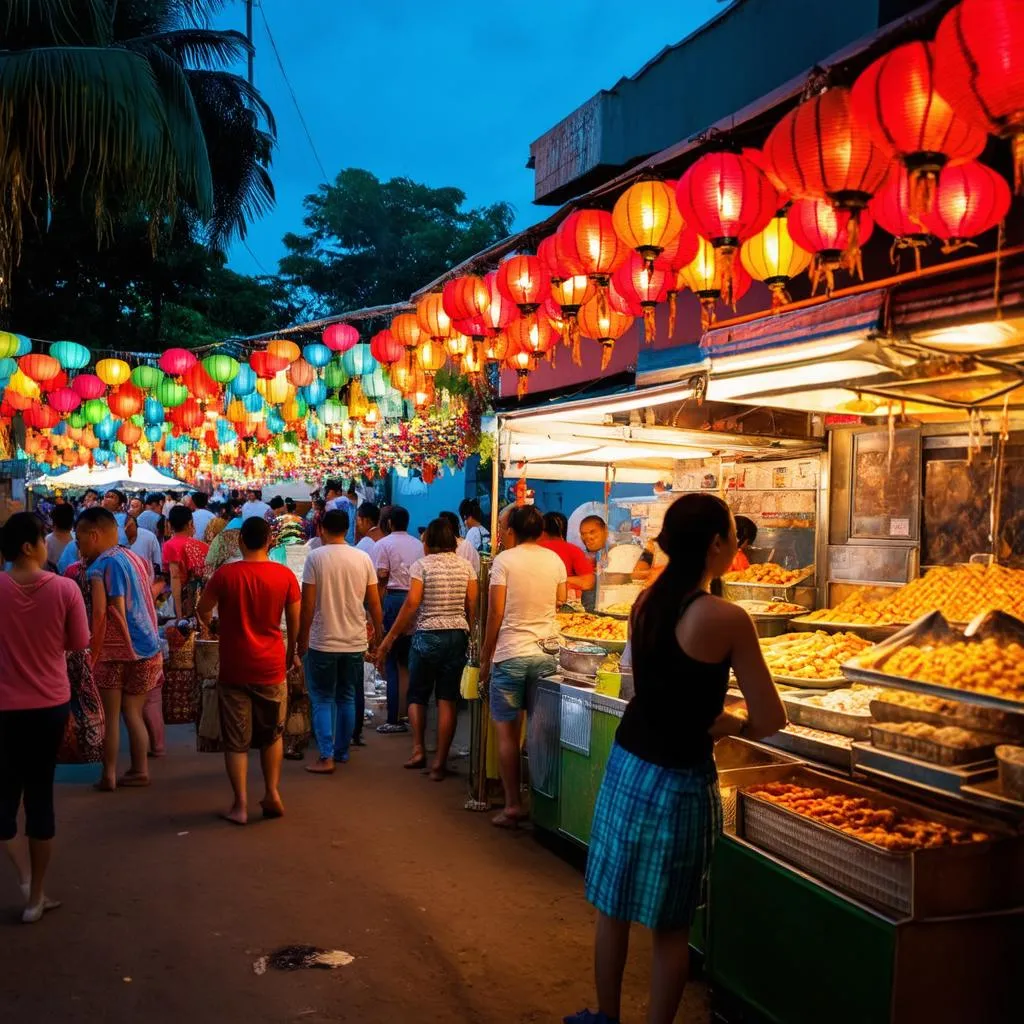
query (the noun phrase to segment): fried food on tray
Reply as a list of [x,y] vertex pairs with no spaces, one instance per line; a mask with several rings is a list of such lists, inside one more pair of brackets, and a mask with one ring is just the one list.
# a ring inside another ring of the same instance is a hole
[[870,642],[855,634],[846,632],[833,634],[817,631],[812,633],[790,633],[779,637],[762,639],[762,648],[767,664],[773,675],[804,679],[833,679],[842,675],[840,665],[871,646]]
[[949,621],[968,622],[979,614],[994,610],[1001,610],[1024,619],[1024,570],[1003,567],[967,564],[931,569],[922,577],[904,586],[883,603],[884,612],[895,622],[909,622],[938,609]]
[[1015,641],[1001,641],[993,636],[979,641],[958,640],[950,643],[903,647],[893,653],[876,667],[886,674],[1011,700],[1024,701],[1024,646]]
[[825,709],[846,714],[862,715],[870,717],[870,704],[872,700],[877,699],[882,692],[881,688],[856,684],[851,687],[834,690],[826,694],[804,698],[801,703]]
[[988,840],[991,836],[981,831],[954,828],[935,822],[905,816],[895,808],[883,806],[869,799],[781,782],[773,782],[749,787],[746,792],[890,851],[901,852]]
[[608,614],[619,615],[627,615],[632,612],[633,604],[629,602],[618,602],[610,605],[600,610]]
[[808,621],[865,625],[885,625],[893,622],[891,615],[884,611],[882,601],[878,599],[871,599],[854,592],[832,609],[820,609],[803,617]]
[[722,577],[724,581],[734,583],[756,583],[779,586],[789,586],[808,575],[814,567],[809,567],[793,570],[789,570],[775,563],[767,562],[749,565],[745,570],[727,573]]
[[925,739],[943,746],[965,749],[980,747],[993,743],[993,737],[987,734],[952,726],[939,727],[923,722],[875,723],[874,727],[889,733],[895,733],[919,739]]
[[734,603],[742,607],[752,616],[765,615],[789,615],[796,616],[801,615],[807,611],[806,607],[786,602],[777,601],[738,601]]
[[821,743],[850,748],[854,742],[853,738],[791,723],[784,728],[783,732],[803,737]]
[[624,620],[586,614],[559,614],[557,618],[560,631],[565,636],[577,639],[599,640],[624,643],[628,637],[628,622]]
[[937,714],[951,714],[957,711],[959,702],[943,698],[901,690],[883,689],[879,694],[877,699],[886,703],[899,705],[921,711]]

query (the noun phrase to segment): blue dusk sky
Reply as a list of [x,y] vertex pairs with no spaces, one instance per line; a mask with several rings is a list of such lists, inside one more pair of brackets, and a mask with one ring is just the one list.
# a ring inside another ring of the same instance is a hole
[[[715,0],[646,0],[639,4],[607,0],[525,0],[519,3],[455,0],[428,3],[407,0],[255,0],[256,83],[276,113],[279,135],[272,171],[277,194],[276,209],[251,228],[247,247],[234,245],[230,265],[245,273],[276,272],[285,232],[302,230],[303,199],[323,181],[272,49],[260,5],[324,167],[331,178],[343,167],[363,167],[384,179],[404,175],[432,186],[456,186],[463,190],[471,207],[504,200],[517,207],[516,228],[528,227],[550,211],[533,205],[533,175],[526,167],[530,143],[597,92],[636,72],[664,46],[680,40],[724,8]],[[245,31],[243,3],[227,4],[216,24]]]

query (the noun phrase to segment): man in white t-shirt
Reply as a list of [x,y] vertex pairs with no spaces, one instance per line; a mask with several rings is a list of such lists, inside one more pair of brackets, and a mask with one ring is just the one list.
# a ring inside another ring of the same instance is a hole
[[490,683],[490,708],[498,736],[501,775],[505,793],[505,808],[494,820],[495,826],[513,828],[525,815],[520,796],[520,715],[526,708],[528,695],[538,680],[555,674],[557,667],[554,657],[545,653],[539,644],[557,635],[556,608],[566,601],[567,573],[561,557],[537,543],[543,533],[543,516],[534,506],[519,506],[511,512],[502,551],[493,561],[490,574],[488,612],[481,654],[480,684]]
[[243,522],[249,518],[256,517],[268,519],[272,513],[269,505],[263,501],[261,488],[251,488],[246,491],[247,500],[242,508],[241,515]]
[[216,516],[207,508],[208,502],[208,495],[200,491],[195,491],[190,494],[186,500],[186,506],[191,508],[193,514],[194,536],[199,541],[206,542],[206,529]]
[[[408,509],[395,505],[390,508],[391,533],[377,541],[373,558],[381,591],[385,632],[389,631],[396,620],[410,588],[410,568],[424,553],[421,541],[407,532],[410,519]],[[377,728],[380,733],[407,733],[407,726],[400,721],[408,689],[408,657],[414,624],[411,624],[407,633],[397,640],[390,650],[385,667],[387,683],[387,722]]]
[[479,502],[474,499],[465,499],[459,505],[459,513],[466,528],[465,539],[478,553],[486,549],[490,540],[490,534],[483,522],[483,513]]
[[356,723],[358,696],[363,690],[363,668],[367,645],[366,615],[368,609],[377,644],[384,637],[377,574],[368,555],[347,544],[345,538],[349,525],[347,513],[341,510],[326,511],[320,523],[321,546],[310,553],[304,563],[298,652],[303,657],[307,688],[311,699],[313,731],[319,751],[319,759],[305,770],[315,774],[333,774],[337,762],[346,763]]
[[385,536],[379,525],[380,511],[377,505],[372,502],[367,501],[360,504],[356,514],[356,526],[355,531],[356,541],[356,547],[367,554],[372,559],[378,541]]

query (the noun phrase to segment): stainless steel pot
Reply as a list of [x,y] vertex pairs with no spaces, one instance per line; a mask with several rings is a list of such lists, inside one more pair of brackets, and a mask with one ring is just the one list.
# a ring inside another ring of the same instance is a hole
[[600,666],[608,656],[607,651],[598,646],[577,641],[560,642],[558,655],[560,667],[565,671],[580,676],[595,677]]

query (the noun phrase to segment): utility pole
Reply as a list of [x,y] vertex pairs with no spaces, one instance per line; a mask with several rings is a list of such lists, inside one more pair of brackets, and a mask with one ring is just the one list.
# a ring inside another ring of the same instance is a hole
[[247,76],[250,87],[254,85],[254,60],[253,37],[253,6],[254,0],[245,0],[246,12],[246,36],[249,46],[247,57]]

